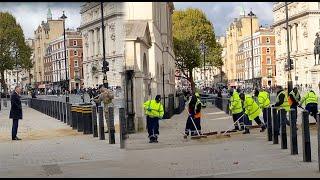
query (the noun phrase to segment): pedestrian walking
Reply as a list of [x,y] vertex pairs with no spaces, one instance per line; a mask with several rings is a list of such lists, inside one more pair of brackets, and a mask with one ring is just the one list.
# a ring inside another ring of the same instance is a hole
[[[244,105],[245,113],[248,117],[250,122],[251,121],[255,120],[255,121],[261,128],[260,132],[264,132],[266,128],[265,124],[261,122],[259,116],[261,113],[262,112],[259,106],[258,105],[250,95],[246,95],[243,93],[242,93],[239,95],[241,100],[242,100]],[[245,132],[244,130],[243,134],[248,134],[250,133],[249,128],[245,126]],[[246,123],[245,124],[246,126]]]
[[154,100],[151,100],[147,101],[142,105],[144,106],[147,123],[148,137],[150,141],[148,142],[151,143],[158,143],[159,129],[159,119],[162,119],[164,114],[164,110],[162,105],[161,102],[161,96],[159,95],[157,95]]
[[258,89],[256,89],[254,93],[254,94],[258,99],[257,104],[258,102],[258,106],[262,109],[263,115],[263,119],[265,124],[267,124],[267,117],[268,115],[267,108],[270,107],[270,96],[268,92],[262,89],[261,88],[260,93]]
[[184,138],[188,138],[186,137],[190,134],[188,133],[191,132],[190,136],[196,136],[201,135],[201,112],[202,104],[201,102],[199,93],[195,93],[191,98],[190,102],[188,106],[188,111],[189,115],[187,119],[185,130],[185,134]]
[[21,87],[16,85],[15,90],[11,95],[11,106],[9,118],[13,120],[12,127],[12,140],[21,140],[21,139],[17,137],[18,128],[19,120],[22,119],[22,106],[20,98],[21,98],[20,93],[21,95]]
[[313,90],[309,90],[301,100],[301,101],[299,106],[302,107],[300,106],[304,104],[306,105],[305,108],[310,114],[310,115],[314,117],[317,123],[318,104],[318,97],[314,91]]

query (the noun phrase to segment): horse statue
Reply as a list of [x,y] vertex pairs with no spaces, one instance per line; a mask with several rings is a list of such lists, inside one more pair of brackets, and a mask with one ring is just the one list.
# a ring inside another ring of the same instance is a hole
[[316,55],[318,55],[318,64],[320,64],[320,40],[319,33],[316,33],[316,37],[314,43],[314,50],[315,64],[316,66],[317,62]]

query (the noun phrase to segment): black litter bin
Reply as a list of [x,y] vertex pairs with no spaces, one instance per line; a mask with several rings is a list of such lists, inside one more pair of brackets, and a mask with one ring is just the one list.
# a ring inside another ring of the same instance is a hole
[[84,121],[82,115],[82,108],[81,106],[77,106],[76,111],[76,117],[77,117],[76,119],[77,123],[76,121],[77,127],[77,131],[79,132],[83,132],[84,128]]

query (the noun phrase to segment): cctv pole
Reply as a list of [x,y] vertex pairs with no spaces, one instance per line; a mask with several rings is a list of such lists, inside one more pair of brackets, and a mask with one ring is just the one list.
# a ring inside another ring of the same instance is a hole
[[[101,9],[101,17],[102,33],[102,37],[103,41],[102,39],[103,47],[103,63],[104,61],[103,65],[105,66],[106,62],[105,64],[106,59],[105,54],[105,38],[104,31],[105,27],[104,26],[103,7],[103,2],[100,3]],[[106,69],[105,71],[106,67],[103,67],[104,71],[104,73],[103,84],[105,88],[108,88],[108,83]]]
[[287,84],[288,88],[288,93],[290,93],[292,91],[293,87],[291,73],[291,66],[290,68],[291,64],[290,54],[289,39],[289,35],[288,20],[289,22],[288,17],[288,6],[287,2],[285,2],[286,18],[286,22],[287,38],[287,51],[288,57],[287,55],[288,71],[288,80]]

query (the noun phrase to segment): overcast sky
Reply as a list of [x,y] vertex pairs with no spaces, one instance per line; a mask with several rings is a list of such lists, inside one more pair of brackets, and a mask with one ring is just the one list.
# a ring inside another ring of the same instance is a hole
[[184,9],[190,7],[199,8],[205,12],[207,16],[212,22],[215,29],[216,36],[225,35],[225,31],[228,26],[233,20],[234,18],[238,18],[240,14],[240,11],[243,6],[246,14],[248,14],[252,8],[253,13],[258,16],[260,25],[271,25],[273,20],[272,7],[272,2],[175,2],[175,9]]
[[[41,21],[46,21],[47,14],[48,8],[50,8],[54,19],[61,17],[63,9],[67,17],[66,24],[66,28],[76,28],[80,26],[80,6],[85,2],[69,2],[65,3],[59,2],[25,2],[27,3],[20,2],[16,3],[4,2],[0,2],[0,11],[8,11],[14,15],[23,28],[24,32],[26,38],[33,37],[33,33],[36,28],[41,24]],[[225,30],[230,23],[234,18],[239,17],[241,7],[243,6],[247,15],[251,7],[253,12],[258,16],[261,26],[266,24],[271,25],[273,17],[272,12],[272,2],[175,2],[175,9],[184,9],[188,7],[200,8],[204,11],[213,24],[217,37],[225,34]]]

